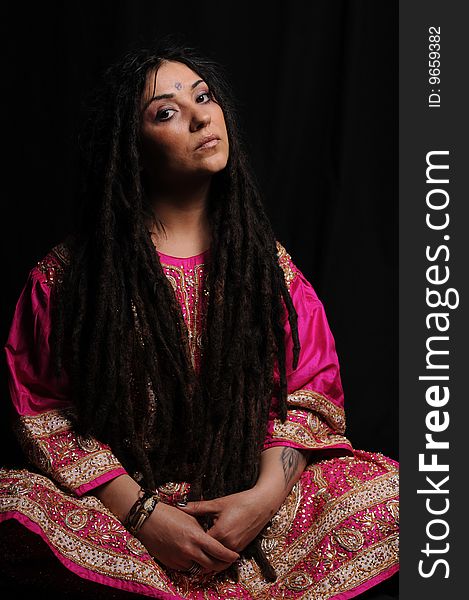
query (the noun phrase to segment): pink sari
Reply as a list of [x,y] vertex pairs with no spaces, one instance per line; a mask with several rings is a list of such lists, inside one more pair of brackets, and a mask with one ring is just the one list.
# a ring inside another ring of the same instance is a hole
[[[0,469],[0,521],[13,519],[41,537],[60,562],[72,572],[90,581],[155,598],[199,600],[225,598],[261,599],[282,598],[321,600],[352,598],[391,576],[399,569],[398,546],[399,500],[398,462],[381,454],[354,449],[345,434],[344,400],[337,355],[323,305],[284,247],[277,241],[278,258],[298,316],[298,329],[302,348],[297,369],[292,369],[292,335],[286,315],[284,322],[286,349],[289,412],[285,424],[278,417],[274,397],[264,447],[283,446],[314,450],[311,461],[263,533],[262,547],[279,576],[274,583],[265,582],[254,560],[241,559],[239,583],[225,575],[192,577],[161,565],[93,494],[94,488],[126,472],[109,447],[95,439],[79,437],[73,430],[73,408],[68,399],[66,376],[58,381],[52,377],[49,358],[50,314],[50,290],[59,281],[67,260],[64,246],[58,245],[32,269],[18,302],[6,347],[10,390],[18,436],[31,465],[30,470]],[[181,305],[188,328],[193,364],[197,369],[201,359],[201,326],[207,298],[204,282],[205,265],[210,258],[210,251],[182,259],[159,253],[161,263]]]

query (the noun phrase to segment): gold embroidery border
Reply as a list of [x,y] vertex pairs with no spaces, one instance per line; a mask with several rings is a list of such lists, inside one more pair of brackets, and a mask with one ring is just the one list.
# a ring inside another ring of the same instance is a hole
[[350,441],[346,437],[332,433],[324,435],[322,431],[316,436],[308,427],[300,423],[292,421],[287,421],[284,423],[279,419],[275,419],[273,429],[271,436],[276,440],[280,440],[287,441],[299,444],[307,448],[325,448],[339,444],[344,444],[352,448]]
[[[277,556],[268,556],[277,572],[277,583],[291,572],[295,565],[305,557],[305,549],[315,547],[326,535],[331,533],[344,520],[365,509],[394,498],[399,494],[399,478],[397,472],[389,472],[363,483],[361,487],[351,489],[341,496],[328,502],[326,510],[319,518],[315,525],[300,536],[287,548],[282,547]],[[254,598],[265,599],[272,597],[264,589],[265,583],[253,561],[242,561],[240,567],[244,584]],[[301,479],[294,486],[301,486]]]
[[278,262],[282,269],[284,273],[285,282],[288,290],[290,291],[291,284],[297,276],[297,272],[294,267],[291,257],[287,252],[283,245],[277,240],[276,242]]
[[[399,534],[397,533],[368,547],[315,585],[314,585],[301,596],[301,600],[327,600],[337,595],[351,590],[382,573],[388,570],[394,565],[399,563]],[[370,569],[370,563],[378,566]]]
[[313,390],[301,388],[287,395],[287,403],[292,406],[304,408],[315,411],[322,415],[335,432],[343,434],[346,428],[346,422],[344,409],[338,406],[323,395]]
[[110,450],[103,449],[90,455],[85,456],[81,459],[68,466],[55,469],[53,474],[57,481],[71,489],[76,489],[91,482],[104,475],[117,469],[123,468],[122,465]]
[[[71,489],[76,489],[93,481],[97,478],[116,469],[122,468],[122,464],[109,449],[92,438],[82,438],[73,434],[71,417],[73,413],[72,409],[54,409],[38,415],[20,416],[17,425],[18,436],[26,454],[34,464],[51,475],[60,483]],[[72,433],[77,446],[81,450],[88,453],[78,460],[61,467],[54,466],[52,454],[47,446],[46,441],[52,436],[66,432]],[[91,441],[96,441],[96,445],[85,446]]]
[[[318,582],[314,582],[307,572],[301,571],[295,571],[288,577],[304,577],[297,589],[290,582],[286,587],[290,590],[303,592],[301,596],[296,596],[297,600],[328,600],[346,592],[354,590],[362,584],[387,571],[399,563],[399,534],[396,533],[383,540],[374,543],[342,565]],[[256,600],[283,600],[285,596],[284,586],[277,591],[264,592]],[[370,569],[370,564],[375,566]]]
[[26,429],[29,435],[31,435],[35,438],[49,437],[58,433],[72,429],[72,422],[73,410],[69,408],[66,409],[52,409],[36,415],[21,415],[18,420],[21,428]]
[[[17,511],[23,514],[40,527],[42,531],[46,532],[48,541],[60,555],[85,569],[102,574],[113,579],[120,579],[140,584],[171,593],[175,593],[164,580],[162,576],[164,572],[154,560],[145,563],[132,555],[123,555],[108,548],[100,548],[87,540],[61,527],[58,523],[48,516],[43,508],[27,496],[23,495],[18,502],[18,497],[12,496],[0,496],[0,508],[2,512]],[[72,497],[57,488],[47,478],[37,474],[28,473],[29,480],[52,491],[63,495],[80,510],[89,510],[79,498]],[[11,472],[0,469],[0,476],[4,472],[9,477],[25,478],[26,471]],[[122,525],[122,536],[128,533]],[[90,558],[87,563],[87,554]],[[104,508],[103,512],[109,513]]]
[[399,494],[399,477],[397,472],[389,472],[363,483],[360,487],[353,488],[341,496],[330,501],[327,506],[327,515],[325,512],[316,523],[316,527],[310,529],[296,539],[282,555],[283,562],[277,572],[281,571],[285,572],[285,565],[288,561],[288,556],[292,555],[298,547],[314,547],[330,532],[346,519],[361,511],[394,498]]
[[[176,592],[164,581],[163,576],[168,577],[156,562],[143,563],[135,557],[128,555],[124,557],[111,549],[98,549],[86,540],[68,531],[64,531],[56,522],[49,518],[42,507],[23,494],[19,500],[17,496],[0,496],[0,507],[2,511],[18,510],[40,526],[43,531],[47,531],[49,541],[59,553],[81,566],[109,577],[139,583],[172,593]],[[352,589],[387,569],[398,561],[397,545],[398,533],[393,535],[370,546],[305,592],[301,599],[306,600],[326,600],[341,591]],[[77,498],[64,494],[46,477],[24,471],[15,471],[0,469],[0,476],[14,477],[20,481],[27,475],[29,485],[38,484],[64,496],[80,510],[91,508],[110,514],[100,502],[94,497]],[[238,585],[250,592],[255,600],[267,600],[273,597],[270,591],[270,587],[259,575],[253,560],[242,560],[241,569],[246,574]],[[293,566],[301,560],[304,554],[302,549],[313,547],[312,536],[305,535],[293,544],[299,548],[290,548],[282,554],[282,564],[290,563],[284,558],[296,550]],[[386,474],[383,479],[388,481],[389,489],[384,489],[380,497],[394,493],[395,489],[392,474]],[[381,567],[372,571],[364,569],[370,562],[370,556],[379,559]],[[329,505],[331,512],[345,498],[343,496]],[[373,503],[368,495],[368,506],[380,501],[376,496]],[[87,552],[93,557],[93,562],[86,563]],[[287,577],[292,570],[291,566],[285,570],[281,569]],[[352,506],[353,513],[361,509],[357,506]],[[343,575],[339,583],[335,583],[336,578]],[[348,514],[342,514],[340,520],[346,518]],[[257,582],[249,582],[254,576]],[[347,586],[342,588],[342,581]],[[113,572],[109,566],[115,567]]]

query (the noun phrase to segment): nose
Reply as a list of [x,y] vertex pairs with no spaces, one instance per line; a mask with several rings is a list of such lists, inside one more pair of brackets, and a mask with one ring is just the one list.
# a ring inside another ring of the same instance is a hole
[[190,125],[191,132],[197,131],[209,125],[211,121],[211,117],[205,105],[199,105],[201,106],[194,109]]

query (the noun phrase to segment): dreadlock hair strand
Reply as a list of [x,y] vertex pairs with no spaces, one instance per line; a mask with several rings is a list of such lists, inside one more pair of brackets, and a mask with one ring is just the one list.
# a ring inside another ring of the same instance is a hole
[[[293,338],[293,369],[298,363],[300,348],[296,314],[277,255],[276,240],[246,155],[231,91],[219,65],[186,45],[170,39],[152,48],[132,50],[104,73],[102,84],[90,107],[90,116],[80,140],[83,158],[82,217],[68,243],[71,261],[55,298],[51,342],[56,373],[64,369],[69,373],[78,431],[107,443],[127,470],[150,488],[171,481],[191,482],[191,499],[219,497],[251,488],[256,483],[273,392],[278,396],[280,416],[284,421],[287,413],[287,393],[284,324],[287,312]],[[184,315],[148,232],[148,222],[156,222],[146,195],[140,155],[141,99],[149,75],[155,73],[164,60],[183,62],[208,83],[212,100],[222,107],[230,143],[228,165],[213,176],[206,206],[211,233],[211,253],[205,273],[209,294],[202,335],[202,360],[199,374],[193,367]],[[257,539],[245,550],[258,560],[266,577],[275,577]],[[274,367],[277,362],[279,373],[278,391],[274,389]]]

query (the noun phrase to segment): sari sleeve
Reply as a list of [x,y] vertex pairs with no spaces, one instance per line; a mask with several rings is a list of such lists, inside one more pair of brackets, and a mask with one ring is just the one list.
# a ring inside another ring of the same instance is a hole
[[17,303],[5,348],[8,371],[8,383],[13,409],[13,422],[15,432],[26,456],[36,467],[62,486],[78,496],[82,495],[100,485],[126,472],[108,446],[91,437],[80,436],[74,430],[74,410],[70,397],[68,376],[63,372],[59,379],[54,375],[50,359],[50,325],[51,291],[60,276],[62,267],[58,255],[51,251],[47,257],[41,261],[31,270]]
[[[344,454],[354,455],[352,445],[344,435],[345,429],[344,396],[341,381],[339,364],[334,339],[329,327],[324,307],[310,283],[294,264],[283,246],[277,241],[279,263],[284,272],[285,280],[298,316],[298,332],[301,348],[297,369],[293,370],[293,340],[285,306],[284,324],[286,359],[287,397],[287,417],[284,423],[278,416],[278,401],[276,393],[272,400],[266,436],[264,441],[263,450],[276,446],[288,446],[320,453],[332,449],[339,450]],[[280,379],[277,362],[274,371],[274,380],[277,387]]]

